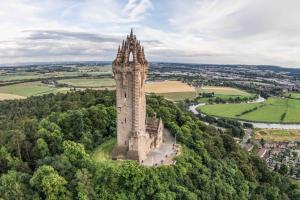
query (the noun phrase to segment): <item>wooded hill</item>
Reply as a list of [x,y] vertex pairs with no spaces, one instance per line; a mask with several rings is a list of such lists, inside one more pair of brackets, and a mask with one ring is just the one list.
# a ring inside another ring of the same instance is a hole
[[147,114],[162,117],[165,125],[183,146],[183,152],[177,159],[176,165],[151,168],[143,167],[134,161],[105,161],[101,162],[92,160],[91,155],[96,147],[112,137],[116,137],[115,113],[115,94],[111,91],[85,91],[54,95],[52,94],[20,100],[0,102],[0,198],[12,200],[10,199],[78,199],[82,200],[91,199],[222,199],[300,199],[300,189],[285,177],[275,172],[269,171],[265,162],[254,155],[250,155],[236,144],[231,136],[221,132],[210,126],[207,126],[194,116],[181,110],[175,104],[160,97],[151,95],[147,97]]

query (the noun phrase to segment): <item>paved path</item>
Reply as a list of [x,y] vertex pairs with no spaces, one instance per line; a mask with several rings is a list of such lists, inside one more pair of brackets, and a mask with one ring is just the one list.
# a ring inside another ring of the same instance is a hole
[[171,135],[167,129],[164,129],[164,142],[165,143],[161,144],[160,148],[150,151],[148,155],[146,161],[145,159],[143,163],[140,163],[145,166],[158,166],[163,165],[172,164],[173,160],[172,160],[176,155],[176,149],[174,146],[175,138]]

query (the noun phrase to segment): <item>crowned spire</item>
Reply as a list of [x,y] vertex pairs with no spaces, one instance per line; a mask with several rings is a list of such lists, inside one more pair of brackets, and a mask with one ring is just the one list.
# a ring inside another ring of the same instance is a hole
[[131,28],[130,37],[131,38],[133,38],[133,28]]
[[133,33],[133,30],[132,27],[129,35],[127,35],[126,39],[122,41],[122,45],[118,48],[117,58],[119,58],[117,61],[117,62],[122,63],[126,63],[130,61],[129,59],[131,56],[129,55],[132,55],[133,60],[131,60],[135,63],[147,63],[147,60],[145,59],[144,50],[140,42]]

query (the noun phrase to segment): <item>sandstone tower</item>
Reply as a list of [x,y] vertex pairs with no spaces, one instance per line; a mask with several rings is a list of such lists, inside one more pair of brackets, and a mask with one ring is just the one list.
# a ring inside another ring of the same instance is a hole
[[117,116],[117,145],[112,153],[113,158],[118,159],[131,159],[143,162],[146,158],[148,153],[151,149],[159,147],[162,140],[163,125],[161,119],[152,118],[146,119],[145,81],[147,77],[148,67],[148,63],[144,54],[144,50],[131,29],[131,32],[123,42],[121,48],[119,46],[116,59],[112,63],[114,78],[116,82]]

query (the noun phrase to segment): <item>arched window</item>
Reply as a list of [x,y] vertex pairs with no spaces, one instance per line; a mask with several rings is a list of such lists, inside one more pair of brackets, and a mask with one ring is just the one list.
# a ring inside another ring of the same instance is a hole
[[131,51],[129,55],[129,60],[130,62],[133,61],[133,56]]

